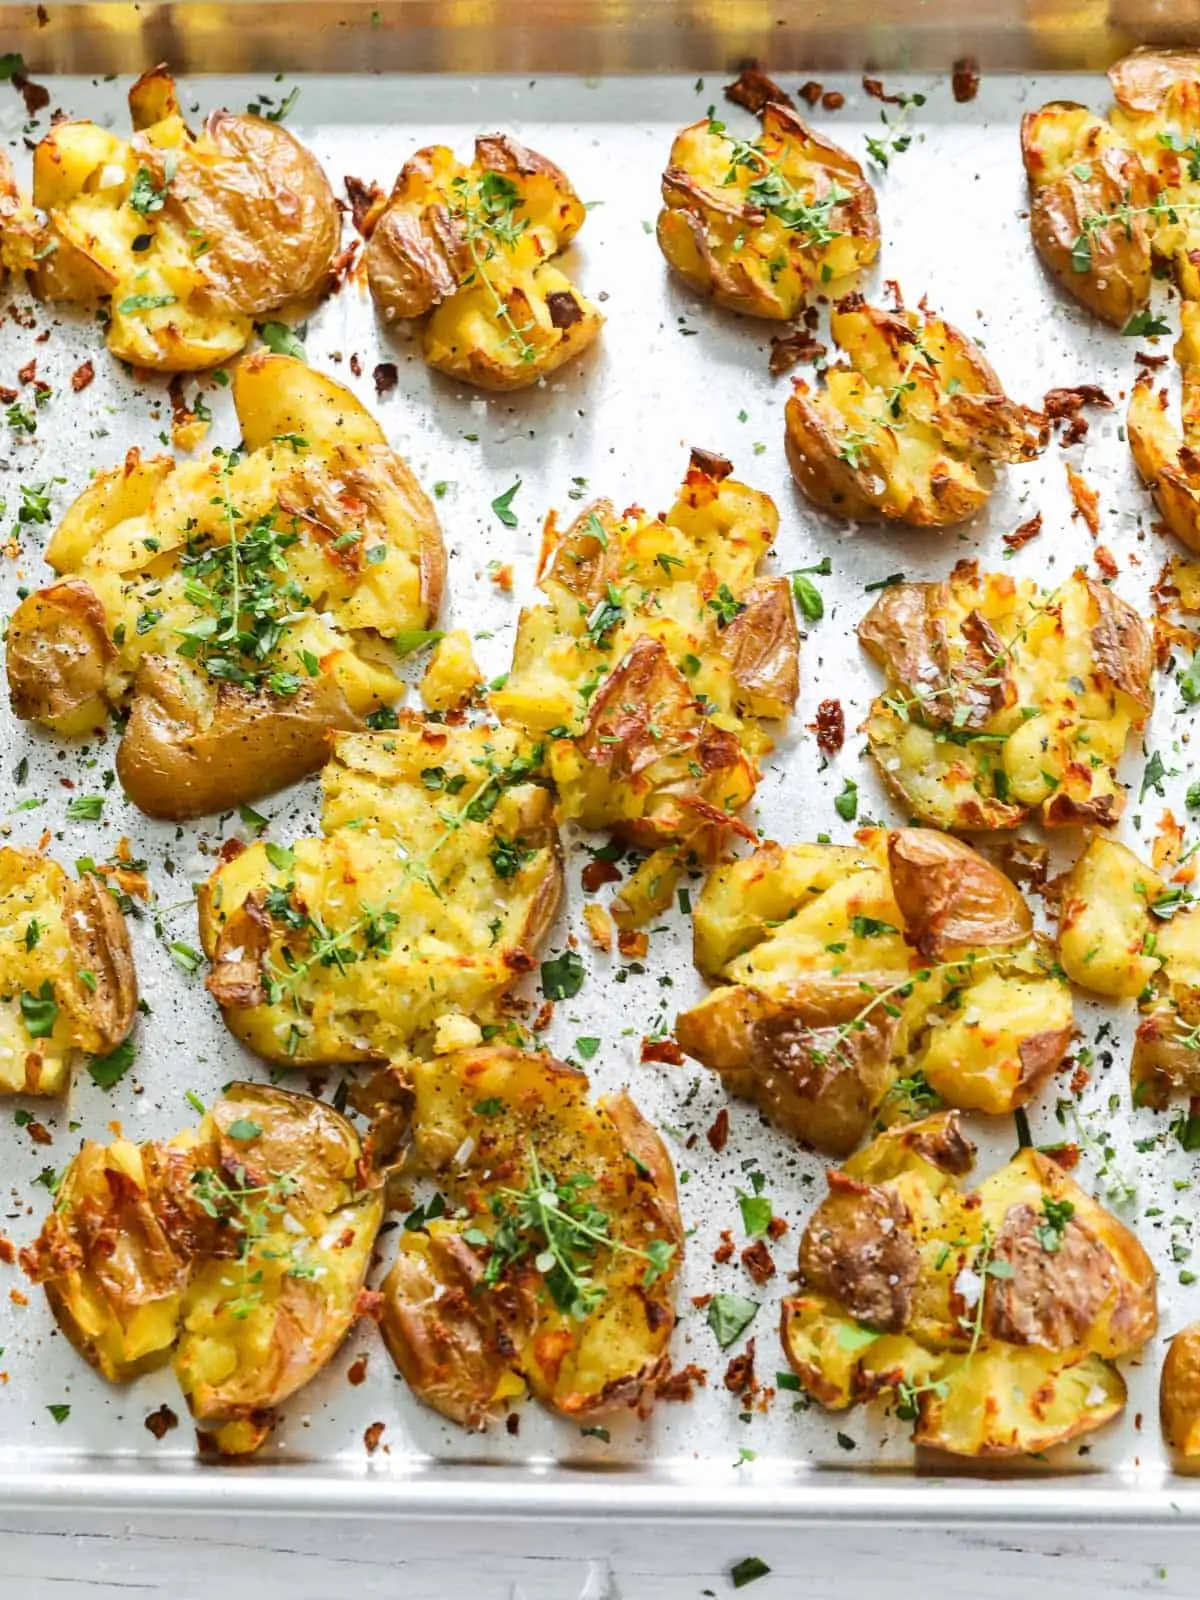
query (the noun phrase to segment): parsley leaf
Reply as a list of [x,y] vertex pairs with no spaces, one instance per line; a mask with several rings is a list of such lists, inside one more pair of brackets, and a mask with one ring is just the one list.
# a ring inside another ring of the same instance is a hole
[[512,502],[521,485],[522,480],[518,477],[511,487],[491,502],[491,508],[501,523],[508,528],[515,528],[519,525],[516,513],[512,509]]
[[760,1307],[760,1303],[736,1294],[718,1293],[713,1296],[708,1306],[707,1323],[721,1349],[726,1349],[738,1339],[753,1322]]
[[541,963],[541,985],[543,994],[547,1000],[555,1001],[572,998],[580,992],[585,978],[585,967],[581,956],[573,950],[567,950],[557,957]]

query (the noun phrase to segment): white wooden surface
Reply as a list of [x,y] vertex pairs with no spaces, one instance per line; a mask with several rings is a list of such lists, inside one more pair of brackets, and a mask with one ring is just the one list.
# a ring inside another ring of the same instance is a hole
[[[416,1525],[383,1521],[322,1523],[297,1519],[235,1519],[221,1523],[191,1519],[128,1521],[11,1516],[0,1521],[0,1600],[127,1600],[131,1596],[221,1600],[516,1600],[698,1600],[707,1590],[721,1600],[737,1592],[751,1599],[926,1600],[950,1579],[955,1593],[973,1600],[1019,1600],[1020,1591],[1036,1588],[1063,1600],[1149,1595],[1195,1599],[1200,1533],[989,1530],[818,1529],[761,1531],[749,1539],[734,1529]],[[770,1563],[772,1575],[735,1592],[727,1573],[732,1562],[752,1553]]]

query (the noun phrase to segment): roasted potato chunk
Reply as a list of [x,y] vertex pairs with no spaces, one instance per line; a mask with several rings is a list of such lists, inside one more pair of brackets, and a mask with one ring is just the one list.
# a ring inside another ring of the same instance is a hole
[[265,1058],[290,1066],[360,1060],[383,1061],[418,1043],[429,1047],[449,1019],[485,1015],[522,972],[528,971],[558,908],[562,875],[554,802],[548,789],[531,780],[537,762],[516,734],[503,728],[438,726],[404,713],[397,728],[386,733],[339,735],[323,777],[323,837],[299,838],[290,849],[259,842],[218,866],[199,894],[201,941],[213,967],[207,983],[235,1036]]
[[562,1415],[583,1420],[640,1401],[664,1367],[674,1318],[673,1292],[683,1241],[673,1167],[662,1141],[626,1094],[592,1102],[584,1074],[550,1056],[494,1046],[468,1050],[434,1061],[413,1061],[402,1070],[412,1095],[410,1148],[404,1171],[434,1179],[453,1209],[400,1238],[400,1253],[384,1284],[382,1331],[395,1363],[418,1397],[451,1419],[471,1427],[483,1427],[504,1403],[528,1392]]
[[1035,813],[1046,826],[1111,825],[1121,816],[1126,798],[1115,773],[1130,732],[1141,728],[1152,702],[1154,659],[1149,628],[1125,600],[1079,570],[1047,594],[1030,581],[979,572],[975,563],[962,562],[944,583],[901,584],[884,591],[858,627],[860,643],[887,674],[887,691],[873,702],[866,726],[869,745],[885,782],[917,820],[944,829],[1010,829]]
[[383,1213],[381,1192],[359,1185],[359,1138],[348,1121],[319,1100],[247,1083],[234,1083],[210,1109],[200,1125],[168,1143],[117,1141],[106,1148],[88,1140],[68,1168],[51,1214],[21,1264],[45,1290],[59,1325],[81,1354],[113,1383],[170,1360],[195,1418],[230,1454],[253,1450],[269,1430],[270,1411],[308,1382],[331,1357],[358,1316],[358,1301]]
[[1170,1341],[1161,1372],[1160,1387],[1160,1415],[1164,1435],[1170,1448],[1186,1460],[1200,1455],[1200,1324],[1193,1323],[1176,1333]]
[[445,145],[419,150],[403,168],[370,237],[365,256],[369,287],[384,321],[425,317],[423,344],[425,358],[433,368],[485,390],[515,390],[534,384],[589,347],[605,320],[554,261],[580,230],[587,211],[564,173],[544,157],[504,135],[478,136],[472,162],[462,164]]
[[1133,1234],[1046,1157],[1027,1148],[967,1195],[952,1181],[971,1167],[974,1153],[951,1112],[887,1132],[829,1176],[829,1194],[806,1224],[799,1255],[801,1292],[783,1303],[782,1338],[785,1352],[804,1389],[827,1408],[842,1409],[863,1400],[887,1397],[900,1421],[914,1422],[914,1443],[965,1456],[1002,1456],[1037,1452],[1099,1427],[1123,1409],[1126,1390],[1114,1360],[1136,1352],[1157,1330],[1156,1278],[1152,1264]]
[[875,196],[855,158],[810,129],[790,107],[773,100],[763,107],[761,132],[750,142],[737,138],[711,116],[686,127],[676,136],[662,183],[663,208],[657,221],[657,239],[668,264],[690,285],[732,311],[786,321],[802,310],[810,297],[872,263],[880,248]]
[[1186,299],[1180,305],[1181,335],[1173,350],[1181,375],[1182,399],[1182,429],[1176,428],[1168,413],[1168,395],[1165,389],[1156,391],[1148,373],[1132,388],[1127,417],[1129,443],[1137,469],[1171,531],[1189,548],[1200,551],[1200,303]]
[[[695,450],[680,497],[663,519],[633,508],[620,517],[606,500],[591,505],[563,532],[551,513],[545,525],[539,583],[549,603],[522,611],[508,682],[489,697],[502,720],[547,741],[547,766],[561,797],[565,816],[590,828],[611,828],[635,846],[653,851],[682,845],[710,857],[719,852],[758,783],[758,758],[772,747],[762,721],[787,717],[798,693],[798,636],[787,579],[755,576],[779,526],[777,510],[769,497],[731,479],[729,462]],[[670,894],[668,865],[654,867]]]
[[1196,154],[1200,132],[1200,56],[1193,51],[1137,51],[1108,69],[1116,104],[1105,119],[1074,102],[1054,102],[1024,116],[1021,133],[1022,152],[1032,194],[1031,231],[1038,254],[1060,285],[1108,322],[1121,327],[1148,302],[1153,266],[1170,266],[1184,297],[1200,297],[1200,162]]
[[34,287],[46,300],[107,305],[107,345],[117,357],[143,368],[177,373],[210,367],[234,357],[251,338],[254,318],[310,299],[326,287],[340,236],[340,215],[330,185],[316,159],[280,124],[252,116],[213,111],[198,137],[187,130],[168,73],[161,65],[135,83],[129,95],[134,134],[127,140],[91,122],[57,122],[34,149],[32,201],[45,220],[31,230],[28,209],[0,207],[0,253],[31,273]]
[[960,522],[980,509],[995,488],[997,464],[1032,460],[1044,447],[1049,433],[1044,417],[1008,400],[994,371],[977,346],[949,324],[922,311],[879,309],[855,293],[839,301],[831,316],[831,336],[846,361],[826,368],[821,388],[799,378],[786,408],[787,455],[797,484],[813,503],[850,520],[898,520],[913,526],[941,526]]
[[441,533],[431,502],[375,422],[348,391],[295,359],[259,353],[242,360],[232,385],[245,448],[186,463],[130,452],[121,466],[100,471],[65,514],[45,553],[61,580],[21,602],[9,623],[7,670],[14,711],[68,735],[103,727],[109,707],[130,712],[117,757],[118,774],[130,799],[151,815],[181,820],[267,794],[316,770],[328,757],[331,729],[354,730],[371,713],[400,699],[405,688],[388,641],[430,625],[440,603],[446,565]]
[[1081,986],[1108,997],[1137,999],[1140,1017],[1131,1063],[1134,1103],[1165,1107],[1174,1089],[1200,1095],[1200,909],[1185,881],[1172,882],[1115,840],[1097,836],[1091,838],[1061,886],[1059,942],[1060,960],[1069,977]]
[[930,830],[863,830],[857,846],[765,844],[750,856],[714,870],[694,904],[696,964],[720,986],[675,1021],[678,1043],[799,1138],[838,1155],[852,1150],[881,1114],[890,1119],[941,1101],[999,1115],[1027,1101],[1063,1058],[1073,1034],[1070,988],[1057,977],[1049,943],[1035,934],[1029,909],[1014,885],[966,844]]
[[134,1027],[137,987],[127,927],[118,906],[99,878],[87,873],[73,881],[55,861],[30,851],[5,847],[0,848],[0,1063],[0,1093],[55,1095],[69,1087],[72,1068],[82,1055],[105,1056],[116,1050]]

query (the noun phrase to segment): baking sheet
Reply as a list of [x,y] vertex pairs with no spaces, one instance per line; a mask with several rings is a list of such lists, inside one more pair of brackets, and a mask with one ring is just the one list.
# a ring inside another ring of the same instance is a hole
[[[782,516],[773,569],[786,572],[832,558],[824,620],[807,626],[794,725],[766,766],[751,820],[770,838],[851,837],[832,803],[848,776],[859,784],[860,819],[905,820],[883,795],[855,730],[879,681],[852,638],[873,583],[892,573],[935,579],[963,555],[1053,584],[1094,555],[1094,540],[1072,515],[1063,464],[1069,459],[1101,494],[1101,540],[1117,557],[1119,592],[1141,607],[1167,553],[1123,442],[1123,399],[1134,376],[1134,341],[1102,328],[1048,285],[1028,241],[1017,127],[1022,110],[1060,96],[1107,104],[1102,78],[986,77],[974,103],[955,105],[947,75],[889,79],[887,87],[928,96],[911,118],[912,144],[877,181],[884,244],[878,268],[861,285],[873,299],[892,278],[980,340],[1013,397],[1036,405],[1047,387],[1097,382],[1118,402],[1115,413],[1095,413],[1086,443],[1011,472],[982,515],[941,535],[849,526],[817,514],[792,487],[782,448],[787,381],[767,374],[770,326],[722,314],[670,279],[653,237],[660,175],[675,129],[715,106],[732,127],[752,120],[721,100],[722,76],[629,79],[286,78],[264,75],[185,80],[180,99],[190,115],[301,91],[286,124],[315,150],[339,192],[346,173],[387,185],[417,146],[441,140],[465,152],[475,131],[507,130],[561,164],[592,211],[568,263],[609,323],[584,361],[522,396],[481,396],[429,372],[414,345],[377,326],[366,291],[352,282],[309,320],[307,354],[361,395],[426,486],[446,485],[439,507],[450,557],[444,626],[468,626],[487,675],[506,670],[520,604],[529,598],[543,513],[572,511],[594,494],[655,509],[670,505],[693,444],[729,455],[740,478],[773,494]],[[1190,1505],[1189,1485],[1169,1473],[1157,1427],[1157,1374],[1167,1335],[1200,1314],[1200,1285],[1185,1286],[1200,1166],[1167,1132],[1168,1116],[1128,1108],[1129,1011],[1077,1001],[1077,1017],[1099,1067],[1078,1108],[1083,1127],[1115,1151],[1107,1162],[1087,1152],[1076,1175],[1113,1203],[1112,1185],[1160,1270],[1161,1334],[1138,1365],[1125,1363],[1131,1400],[1120,1424],[984,1485],[948,1460],[913,1465],[908,1427],[866,1408],[833,1417],[785,1392],[761,1415],[724,1388],[727,1361],[690,1298],[721,1289],[763,1301],[752,1329],[762,1382],[783,1367],[776,1322],[804,1219],[824,1191],[822,1159],[800,1150],[698,1068],[640,1064],[640,1041],[700,996],[687,919],[677,910],[659,920],[642,972],[593,952],[581,928],[583,839],[568,829],[567,906],[545,955],[576,933],[590,974],[578,998],[559,1005],[543,1044],[567,1056],[581,1034],[604,1040],[588,1069],[597,1092],[626,1086],[667,1135],[678,1170],[688,1242],[673,1360],[706,1367],[710,1380],[691,1402],[606,1419],[607,1441],[526,1404],[517,1434],[466,1435],[411,1399],[370,1323],[362,1322],[324,1374],[288,1405],[253,1466],[198,1465],[183,1403],[169,1370],[114,1390],[83,1365],[15,1266],[0,1267],[0,1495],[10,1500],[484,1513],[779,1515],[1152,1516]],[[195,1118],[184,1093],[210,1099],[230,1078],[268,1073],[228,1035],[201,983],[171,960],[171,942],[199,946],[191,894],[224,839],[247,834],[237,815],[179,827],[148,822],[111,787],[114,744],[70,746],[0,711],[0,818],[11,841],[34,846],[48,828],[59,860],[108,856],[123,836],[147,863],[156,905],[132,929],[141,987],[153,1015],[138,1021],[136,1068],[109,1093],[79,1069],[69,1100],[0,1101],[0,1231],[20,1246],[35,1235],[50,1197],[38,1174],[63,1168],[84,1137],[164,1137]],[[0,489],[8,534],[24,484],[50,482],[56,519],[96,466],[117,461],[131,445],[160,450],[171,416],[164,383],[136,383],[106,352],[89,318],[16,295],[0,325],[0,384],[31,360],[54,391],[28,441],[0,425]],[[1144,744],[1170,769],[1167,799],[1136,803],[1143,758],[1135,748],[1125,775],[1135,788],[1118,836],[1146,851],[1165,803],[1184,817],[1191,716],[1167,677]],[[26,178],[28,151],[56,107],[126,131],[125,82],[57,77],[48,110],[31,125],[15,92],[0,99],[0,135]],[[713,1265],[723,1228],[741,1242],[736,1194],[754,1167],[791,1232],[773,1248],[780,1274],[759,1291],[738,1264]],[[847,104],[812,120],[860,157],[881,115],[855,78],[828,77]],[[25,527],[18,556],[0,561],[0,611],[50,576],[40,557],[49,528]],[[317,779],[259,804],[279,842],[315,826]],[[805,727],[829,696],[842,699],[850,737],[828,766]],[[1013,1124],[973,1122],[983,1175],[1015,1149]],[[1054,1118],[1058,1079],[1029,1112],[1035,1143],[1079,1136]],[[198,386],[215,417],[208,445],[235,441],[228,391],[203,378]],[[1008,560],[1000,537],[1040,510],[1044,535]],[[77,793],[107,793],[101,821],[68,822],[66,804]],[[516,530],[503,528],[489,503],[518,479]],[[184,1420],[159,1443],[143,1423],[165,1401]],[[398,387],[377,400],[371,374],[379,361],[398,363]],[[728,1103],[732,1134],[718,1157],[704,1133]],[[512,563],[516,589],[504,595],[488,576],[490,563]],[[95,382],[74,396],[69,377],[84,358],[94,361]],[[24,1109],[47,1128],[50,1146],[14,1123]],[[384,1422],[381,1447],[369,1456],[363,1430]],[[352,1386],[347,1372],[365,1354],[366,1382]]]

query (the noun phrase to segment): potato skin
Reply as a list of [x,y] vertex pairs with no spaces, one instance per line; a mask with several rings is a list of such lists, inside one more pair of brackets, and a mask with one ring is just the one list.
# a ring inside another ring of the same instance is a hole
[[1170,1341],[1162,1368],[1160,1380],[1160,1413],[1163,1432],[1169,1447],[1185,1460],[1200,1455],[1200,1324],[1193,1323],[1176,1333]]
[[256,1446],[269,1430],[269,1411],[310,1380],[332,1355],[359,1314],[358,1300],[383,1212],[379,1189],[361,1189],[356,1169],[362,1150],[351,1124],[315,1098],[234,1082],[199,1125],[168,1144],[87,1143],[67,1169],[54,1208],[35,1243],[22,1253],[22,1264],[34,1281],[43,1283],[57,1322],[82,1355],[110,1382],[122,1382],[170,1358],[196,1421],[214,1430],[218,1447],[239,1452]]
[[37,719],[62,734],[80,734],[105,725],[107,719],[106,670],[116,654],[107,630],[104,608],[91,587],[83,580],[69,579],[33,593],[19,604],[9,624],[6,661],[13,713],[23,719]]
[[[419,1398],[453,1420],[469,1427],[485,1427],[505,1402],[529,1391],[553,1410],[580,1421],[640,1402],[663,1367],[673,1322],[673,1289],[683,1237],[673,1170],[665,1145],[626,1095],[590,1103],[585,1075],[547,1055],[488,1045],[406,1068],[413,1095],[409,1172],[434,1179],[452,1201],[471,1194],[475,1224],[443,1218],[401,1238],[398,1258],[385,1280],[382,1330],[393,1359]],[[589,1270],[605,1293],[581,1319],[558,1307],[529,1254],[511,1263],[494,1286],[486,1282],[487,1249],[463,1234],[491,1227],[493,1201],[504,1213],[506,1188],[520,1189],[527,1180],[533,1148],[544,1178],[590,1177],[589,1197],[608,1219],[609,1236],[639,1252],[652,1238],[672,1248],[664,1271],[646,1285],[644,1265],[636,1255],[598,1250]]]
[[999,1457],[1040,1451],[1103,1425],[1125,1404],[1125,1386],[1112,1361],[1135,1352],[1157,1331],[1154,1267],[1133,1235],[1046,1157],[1028,1148],[964,1197],[953,1180],[965,1167],[956,1154],[943,1163],[937,1151],[954,1148],[951,1117],[932,1119],[928,1140],[922,1122],[883,1135],[829,1178],[830,1194],[809,1221],[800,1245],[800,1292],[783,1302],[783,1348],[804,1389],[823,1405],[836,1408],[890,1395],[914,1427],[914,1443],[963,1456]]

